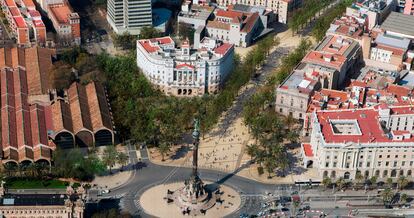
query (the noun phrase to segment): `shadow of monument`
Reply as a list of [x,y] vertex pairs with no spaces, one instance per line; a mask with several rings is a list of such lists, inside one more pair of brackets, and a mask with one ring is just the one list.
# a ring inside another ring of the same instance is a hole
[[207,185],[205,186],[209,186],[211,185],[213,187],[218,186],[223,184],[228,180],[238,173],[242,170],[249,167],[251,163],[251,161],[248,161],[248,162],[242,165],[231,173],[228,174],[223,177],[219,180],[213,183]]

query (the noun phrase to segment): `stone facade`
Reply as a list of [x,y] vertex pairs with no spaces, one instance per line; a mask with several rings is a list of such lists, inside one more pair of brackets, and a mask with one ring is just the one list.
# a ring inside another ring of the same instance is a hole
[[169,36],[161,38],[138,40],[137,45],[137,64],[141,69],[144,74],[150,81],[167,95],[180,96],[184,97],[199,96],[210,93],[216,93],[224,82],[232,70],[233,64],[234,46],[227,43],[221,43],[209,38],[204,38],[200,43],[200,48],[197,49],[191,48],[188,41],[184,41],[180,48],[176,48],[174,41]]
[[414,125],[414,108],[411,106],[405,106],[388,108],[385,104],[375,108],[351,110],[321,111],[312,113],[312,127],[311,140],[309,144],[302,144],[303,163],[305,167],[312,167],[317,168],[321,179],[327,176],[334,178],[342,177],[346,179],[354,179],[357,171],[367,178],[372,176],[376,176],[380,179],[393,178],[397,178],[402,175],[411,178],[414,164],[414,139],[412,136]]

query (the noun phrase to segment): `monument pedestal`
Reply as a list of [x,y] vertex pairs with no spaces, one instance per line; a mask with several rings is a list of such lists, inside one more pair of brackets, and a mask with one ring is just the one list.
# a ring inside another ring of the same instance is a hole
[[173,192],[169,191],[167,195],[167,199],[172,200],[181,210],[183,214],[194,215],[201,215],[205,213],[209,209],[213,207],[216,203],[217,199],[220,199],[220,194],[216,191],[210,191],[205,188],[204,184],[201,179],[197,176],[192,176],[184,182],[185,186]]

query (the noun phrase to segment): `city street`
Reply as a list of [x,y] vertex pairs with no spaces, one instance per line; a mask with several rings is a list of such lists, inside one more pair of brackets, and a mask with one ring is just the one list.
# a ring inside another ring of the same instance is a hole
[[[357,203],[369,206],[357,207],[360,210],[372,208],[367,204],[373,204],[377,202],[381,202],[381,197],[377,196],[374,191],[366,193],[363,191],[350,191],[342,192],[330,189],[325,190],[315,187],[308,189],[304,186],[300,187],[295,185],[283,184],[274,185],[261,183],[234,175],[212,170],[200,170],[200,177],[207,182],[215,182],[229,186],[239,192],[242,198],[242,203],[240,208],[228,217],[239,217],[239,214],[245,213],[250,215],[257,214],[270,208],[264,208],[262,203],[271,202],[282,196],[290,198],[296,191],[301,200],[301,204],[310,206],[310,210],[307,210],[307,215],[311,216],[322,213],[331,216],[340,215],[347,216],[353,208],[348,206],[349,202]],[[191,173],[191,168],[163,166],[154,164],[149,161],[146,154],[146,148],[141,151],[142,161],[133,165],[133,170],[135,171],[127,183],[117,188],[110,190],[110,193],[100,196],[96,196],[96,192],[92,189],[89,196],[92,202],[102,199],[119,199],[120,208],[124,211],[129,213],[135,217],[141,216],[145,217],[150,216],[145,213],[140,206],[139,197],[144,191],[151,187],[158,185],[179,182],[183,182]],[[290,203],[286,202],[284,206],[285,214],[289,214],[292,207]],[[158,196],[161,198],[165,196]]]

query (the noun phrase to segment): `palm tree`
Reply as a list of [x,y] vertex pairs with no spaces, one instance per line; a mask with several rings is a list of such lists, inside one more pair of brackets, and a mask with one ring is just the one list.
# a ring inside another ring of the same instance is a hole
[[253,145],[248,145],[246,151],[246,153],[250,156],[251,160],[252,161],[256,158],[258,154],[258,150],[259,150],[257,145],[255,144],[251,144]]
[[343,187],[344,189],[345,181],[343,177],[339,177],[341,178],[338,178],[336,182],[336,187],[337,185],[338,189],[342,191]]
[[402,204],[406,204],[408,199],[408,195],[406,193],[402,193],[404,194],[401,194],[400,201]]
[[122,171],[124,167],[128,162],[128,157],[125,153],[121,152],[119,152],[117,156],[117,162],[121,165],[121,169]]
[[383,202],[385,207],[389,208],[389,207],[394,196],[394,192],[389,188],[386,188],[381,195],[382,197]]
[[26,168],[26,172],[29,173],[31,177],[35,177],[37,174],[37,170],[35,164],[36,163],[30,163]]
[[325,189],[329,187],[332,183],[332,181],[330,177],[327,176],[323,178],[322,183]]
[[355,174],[355,179],[356,181],[354,185],[357,186],[361,184],[364,178],[360,171],[357,171],[356,176]]
[[16,169],[16,165],[10,162],[4,164],[4,168],[8,177],[11,177],[13,172],[15,172]]
[[112,173],[112,168],[115,164],[116,162],[117,152],[114,146],[107,146],[104,151],[103,160],[104,164],[109,168],[110,173]]
[[387,178],[386,183],[389,189],[390,188],[391,189],[393,185],[393,179],[391,178]]
[[407,186],[409,182],[407,178],[404,176],[400,176],[397,181],[398,188],[401,190],[402,190]]
[[169,151],[170,148],[169,147],[167,143],[161,143],[157,148],[160,153],[162,157],[162,161],[165,161],[165,156]]
[[274,170],[276,166],[276,162],[273,158],[269,157],[267,158],[266,158],[264,163],[266,170],[268,173],[268,179],[272,178],[271,177],[271,173],[273,173],[273,169]]
[[372,176],[369,180],[370,181],[370,185],[372,186],[376,185],[377,179],[377,177],[376,176]]

